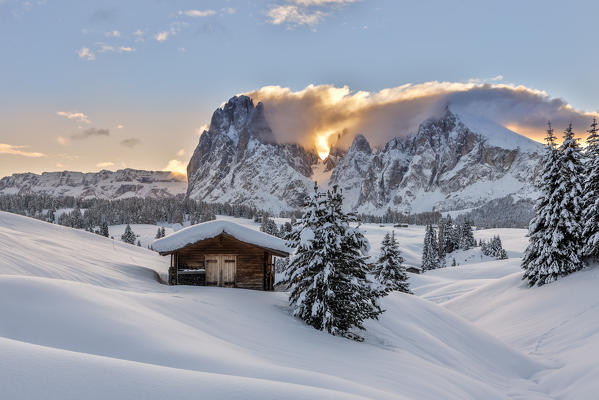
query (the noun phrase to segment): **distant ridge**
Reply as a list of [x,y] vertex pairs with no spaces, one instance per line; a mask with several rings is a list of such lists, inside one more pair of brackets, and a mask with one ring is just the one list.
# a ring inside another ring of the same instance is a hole
[[0,194],[40,194],[58,197],[69,196],[83,198],[120,199],[133,197],[166,198],[186,194],[187,182],[177,175],[167,171],[150,171],[131,169],[127,168],[114,171],[103,170],[98,172],[91,172],[87,173],[71,171],[34,173],[18,173],[0,179]]

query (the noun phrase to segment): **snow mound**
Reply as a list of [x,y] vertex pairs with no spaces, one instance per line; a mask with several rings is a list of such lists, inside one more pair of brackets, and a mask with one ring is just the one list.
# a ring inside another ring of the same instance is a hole
[[43,277],[75,281],[111,288],[139,288],[154,287],[158,277],[167,278],[169,260],[157,256],[155,252],[81,230],[72,229],[5,212],[0,212],[0,274]]
[[542,370],[543,366],[509,347],[443,307],[410,295],[393,294],[383,300],[385,312],[378,321],[368,321],[365,343],[358,343],[317,331],[289,315],[286,294],[235,289],[161,285],[154,276],[165,268],[164,258],[138,247],[116,243],[96,235],[48,224],[19,216],[0,213],[0,240],[2,255],[0,266],[0,384],[7,398],[128,398],[162,399],[167,397],[225,399],[385,399],[546,398],[530,378]]
[[[546,391],[559,398],[586,399],[594,398],[599,389],[599,364],[596,356],[599,352],[599,297],[596,290],[599,285],[599,264],[593,266],[542,287],[528,288],[527,283],[521,280],[522,272],[516,272],[491,282],[473,291],[444,303],[445,307],[456,312],[488,331],[494,332],[496,336],[524,352],[538,358],[553,360],[554,369],[541,374],[536,378]],[[519,258],[513,267],[515,271],[519,266]]]
[[152,248],[161,253],[172,251],[205,239],[213,238],[223,233],[231,236],[243,242],[285,253],[291,253],[292,249],[286,246],[285,241],[274,236],[247,227],[230,221],[220,220],[215,220],[198,224],[182,229],[163,238],[157,240],[152,243]]

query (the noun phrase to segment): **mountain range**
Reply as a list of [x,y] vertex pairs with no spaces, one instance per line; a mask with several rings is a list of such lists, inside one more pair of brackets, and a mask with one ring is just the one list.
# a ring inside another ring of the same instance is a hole
[[376,215],[384,214],[387,209],[409,213],[437,210],[459,210],[481,206],[492,200],[510,196],[515,200],[534,199],[538,194],[532,184],[539,168],[543,146],[492,121],[468,114],[465,110],[454,110],[449,105],[442,116],[424,121],[413,135],[393,138],[380,148],[372,148],[365,135],[356,135],[348,150],[333,148],[326,160],[320,160],[314,149],[306,149],[295,144],[281,144],[276,142],[275,136],[265,117],[263,103],[255,104],[248,96],[235,96],[214,112],[208,131],[204,131],[187,168],[188,176],[187,196],[209,202],[228,202],[248,205],[276,212],[297,208],[316,181],[322,189],[336,185],[344,191],[346,209]]
[[58,197],[69,196],[85,198],[118,199],[138,197],[167,198],[186,193],[187,183],[181,177],[166,171],[150,171],[131,169],[123,169],[115,171],[104,170],[97,172],[84,173],[71,171],[53,172],[45,172],[41,174],[27,173],[14,174],[0,179],[0,194],[40,194]]
[[389,210],[411,213],[430,211],[464,210],[482,206],[496,199],[532,200],[539,196],[533,184],[539,169],[543,146],[494,122],[449,105],[441,116],[423,121],[415,132],[408,136],[396,136],[382,146],[372,147],[367,138],[368,131],[357,135],[348,149],[333,147],[325,161],[319,158],[316,151],[296,144],[279,143],[265,116],[265,104],[255,102],[249,97],[242,95],[232,98],[213,113],[209,128],[203,132],[187,167],[188,183],[168,172],[127,169],[86,173],[72,171],[16,174],[0,179],[0,194],[40,194],[89,198],[119,199],[129,197],[145,197],[162,198],[180,195],[207,202],[241,204],[276,213],[298,209],[307,194],[313,190],[315,181],[322,190],[336,185],[343,190],[346,209],[378,216]]

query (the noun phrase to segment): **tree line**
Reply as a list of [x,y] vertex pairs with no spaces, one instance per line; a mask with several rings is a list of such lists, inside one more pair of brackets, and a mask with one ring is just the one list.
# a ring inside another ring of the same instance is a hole
[[[473,229],[473,225],[469,220],[465,220],[460,224],[455,224],[450,215],[439,222],[437,230],[432,224],[427,225],[425,232],[421,267],[423,271],[431,270],[446,267],[447,263],[446,259],[449,254],[457,250],[467,250],[476,247],[481,247],[481,252],[485,255],[493,257],[497,259],[507,259],[507,254],[503,248],[501,240],[498,235],[487,241],[480,240],[478,244],[474,238]],[[456,266],[455,257],[452,262],[452,266]]]

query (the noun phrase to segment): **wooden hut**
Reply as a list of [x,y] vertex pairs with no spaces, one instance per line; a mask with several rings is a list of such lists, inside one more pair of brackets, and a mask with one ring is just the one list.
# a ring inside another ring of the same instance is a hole
[[170,255],[171,260],[168,281],[170,285],[183,284],[243,288],[269,291],[274,289],[274,261],[276,257],[287,257],[290,251],[283,240],[259,231],[228,221],[217,220],[194,225],[157,240],[152,244],[152,248],[162,255]]

